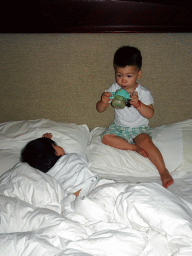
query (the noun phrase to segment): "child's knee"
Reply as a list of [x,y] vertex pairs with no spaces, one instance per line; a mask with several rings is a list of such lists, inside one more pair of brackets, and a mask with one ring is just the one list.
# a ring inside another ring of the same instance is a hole
[[102,143],[108,145],[109,145],[114,138],[117,138],[117,136],[113,134],[105,134],[104,136],[103,134]]
[[102,143],[104,144],[108,144],[108,143],[110,139],[110,135],[108,134],[107,134],[103,136],[102,139]]
[[151,137],[147,134],[139,134],[134,140],[137,145],[142,148],[148,147],[153,145],[153,143]]

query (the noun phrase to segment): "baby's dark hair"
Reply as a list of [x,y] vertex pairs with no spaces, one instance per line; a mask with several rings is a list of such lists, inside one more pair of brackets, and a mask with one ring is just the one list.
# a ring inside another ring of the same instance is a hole
[[42,137],[31,141],[25,146],[21,152],[21,162],[25,162],[27,163],[34,168],[35,168],[45,173],[47,172],[53,167],[60,157],[61,156],[57,156],[55,150],[53,146],[57,144],[52,140],[50,138],[46,138]]
[[128,46],[121,46],[115,53],[113,63],[114,67],[122,67],[131,66],[135,66],[140,70],[142,66],[142,58],[140,50],[134,47]]

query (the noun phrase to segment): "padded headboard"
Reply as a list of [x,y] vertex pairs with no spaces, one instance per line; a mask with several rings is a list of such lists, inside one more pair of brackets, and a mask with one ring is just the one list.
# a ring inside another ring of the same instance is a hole
[[191,92],[192,86],[192,78],[191,74],[192,66],[192,33],[120,33],[96,34],[82,33],[80,34],[66,33],[64,34],[0,34],[1,61],[0,78],[0,95],[1,109],[0,122],[31,119],[46,118],[62,122],[70,122],[78,124],[87,124],[90,129],[98,126],[107,127],[113,120],[113,107],[109,108],[105,113],[97,113],[95,106],[101,95],[114,81],[113,60],[113,55],[117,48],[123,45],[129,45],[138,47],[141,51],[143,58],[143,72],[140,83],[150,89],[154,97],[155,103],[155,114],[150,122],[151,126],[156,126],[180,121],[192,118],[191,112],[192,108]]

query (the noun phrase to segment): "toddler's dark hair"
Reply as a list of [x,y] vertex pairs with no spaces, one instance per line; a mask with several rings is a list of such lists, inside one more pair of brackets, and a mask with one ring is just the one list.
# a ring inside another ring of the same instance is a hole
[[128,46],[121,46],[115,53],[113,63],[114,67],[122,67],[131,66],[135,66],[140,70],[142,66],[142,58],[140,50],[134,47]]
[[57,144],[52,140],[51,139],[42,137],[31,141],[25,146],[21,152],[21,162],[25,162],[27,163],[34,168],[35,168],[45,173],[49,171],[55,164],[60,157],[56,155],[55,149],[52,147]]

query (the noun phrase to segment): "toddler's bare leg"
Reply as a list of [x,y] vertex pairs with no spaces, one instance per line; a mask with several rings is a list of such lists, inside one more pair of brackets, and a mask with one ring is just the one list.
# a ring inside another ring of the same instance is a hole
[[128,150],[135,151],[141,155],[145,157],[148,157],[147,154],[144,149],[140,148],[139,146],[135,144],[131,144],[129,143],[124,139],[113,134],[107,134],[103,136],[103,140],[102,141],[103,143],[112,147],[124,150]]
[[142,148],[147,152],[149,160],[155,165],[158,170],[164,187],[167,188],[174,182],[172,177],[166,168],[165,165],[163,158],[159,150],[154,144],[152,141],[152,140],[149,135],[145,134],[139,134],[134,140],[134,141],[138,146]]

